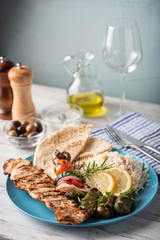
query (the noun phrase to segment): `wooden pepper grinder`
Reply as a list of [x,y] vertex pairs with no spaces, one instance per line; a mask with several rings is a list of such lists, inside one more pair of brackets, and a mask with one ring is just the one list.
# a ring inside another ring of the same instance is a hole
[[13,91],[13,98],[12,115],[12,119],[17,119],[25,117],[34,117],[36,116],[35,109],[32,99],[31,94],[31,89],[33,74],[30,68],[20,64],[22,63],[17,63],[15,67],[11,68],[8,73],[8,77],[10,81],[11,86]]
[[8,73],[9,69],[13,67],[15,65],[10,61],[1,56],[0,57],[0,119],[10,120],[12,118],[11,111],[13,100],[13,95],[12,90],[10,84],[10,82],[8,78]]

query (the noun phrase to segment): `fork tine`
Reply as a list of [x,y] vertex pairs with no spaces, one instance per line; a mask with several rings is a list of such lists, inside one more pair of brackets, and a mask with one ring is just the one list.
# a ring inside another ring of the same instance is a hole
[[122,147],[130,147],[135,149],[138,150],[152,159],[158,162],[159,164],[160,160],[160,159],[155,156],[154,156],[147,151],[146,152],[143,148],[136,146],[138,145],[135,145],[128,141],[124,140],[123,141],[123,136],[122,138],[118,135],[117,134],[111,126],[107,125],[106,124],[106,128],[104,128],[104,131],[109,135],[110,139]]
[[111,126],[107,125],[108,128],[111,134],[119,141],[121,141],[122,140],[113,129]]
[[109,131],[111,130],[106,127],[104,130],[105,130],[107,134],[107,135],[112,139],[110,140],[117,141],[117,139],[115,139],[115,137],[111,131]]
[[112,128],[112,127],[108,125],[107,124],[105,129],[104,129],[111,139],[113,141],[120,144],[120,143],[124,142],[123,141],[116,133]]

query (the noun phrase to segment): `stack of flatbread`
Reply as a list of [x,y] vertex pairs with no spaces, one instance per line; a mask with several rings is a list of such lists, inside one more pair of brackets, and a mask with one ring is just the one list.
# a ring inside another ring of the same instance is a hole
[[56,176],[54,172],[54,152],[58,149],[60,152],[65,151],[69,152],[71,156],[71,161],[76,169],[80,169],[87,160],[89,158],[104,152],[112,150],[112,145],[106,141],[96,138],[89,137],[93,128],[93,124],[82,124],[78,124],[72,125],[56,131],[56,132],[44,138],[42,142],[37,146],[34,158],[34,165],[35,167],[44,169],[44,172],[54,179]]

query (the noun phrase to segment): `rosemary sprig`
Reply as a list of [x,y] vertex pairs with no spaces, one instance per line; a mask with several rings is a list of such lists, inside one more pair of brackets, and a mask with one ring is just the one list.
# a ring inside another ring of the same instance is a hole
[[100,166],[97,166],[95,161],[94,160],[92,164],[89,162],[88,164],[84,164],[82,172],[80,171],[75,171],[78,176],[84,179],[86,178],[89,179],[92,174],[98,171],[99,171],[103,170],[102,171],[110,168],[113,167],[113,164],[105,164],[107,160],[107,156]]

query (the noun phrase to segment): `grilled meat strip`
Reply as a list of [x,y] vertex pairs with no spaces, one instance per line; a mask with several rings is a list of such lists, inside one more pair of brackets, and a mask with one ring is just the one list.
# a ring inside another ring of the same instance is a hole
[[49,180],[45,178],[41,178],[43,179],[39,179],[35,181],[29,186],[28,187],[28,192],[30,196],[36,200],[40,201],[44,203],[45,203],[44,195],[45,196],[49,195],[47,194],[52,194],[53,196],[56,195],[55,188],[54,184]]
[[76,223],[72,225],[79,224],[89,217],[89,214],[84,210],[76,209],[76,211],[72,209],[67,209],[67,210],[62,208],[61,210],[61,208],[55,212],[55,216],[57,221],[62,224],[68,224],[72,222],[72,223]]
[[84,210],[79,209],[75,201],[69,199],[56,190],[53,179],[51,179],[48,175],[44,173],[42,169],[36,169],[29,160],[25,160],[20,158],[18,159],[10,159],[5,162],[3,167],[4,169],[4,174],[10,174],[10,179],[14,181],[15,187],[19,188],[19,189],[27,191],[30,196],[35,199],[46,204],[47,207],[53,211],[55,211],[55,217],[58,222],[62,224],[70,224],[74,225],[79,224],[86,220],[90,215]]
[[10,175],[16,165],[20,165],[18,166],[24,165],[28,165],[32,166],[32,163],[28,160],[24,160],[20,158],[16,159],[10,159],[6,161],[5,162],[3,166],[4,172],[4,174],[8,174]]

